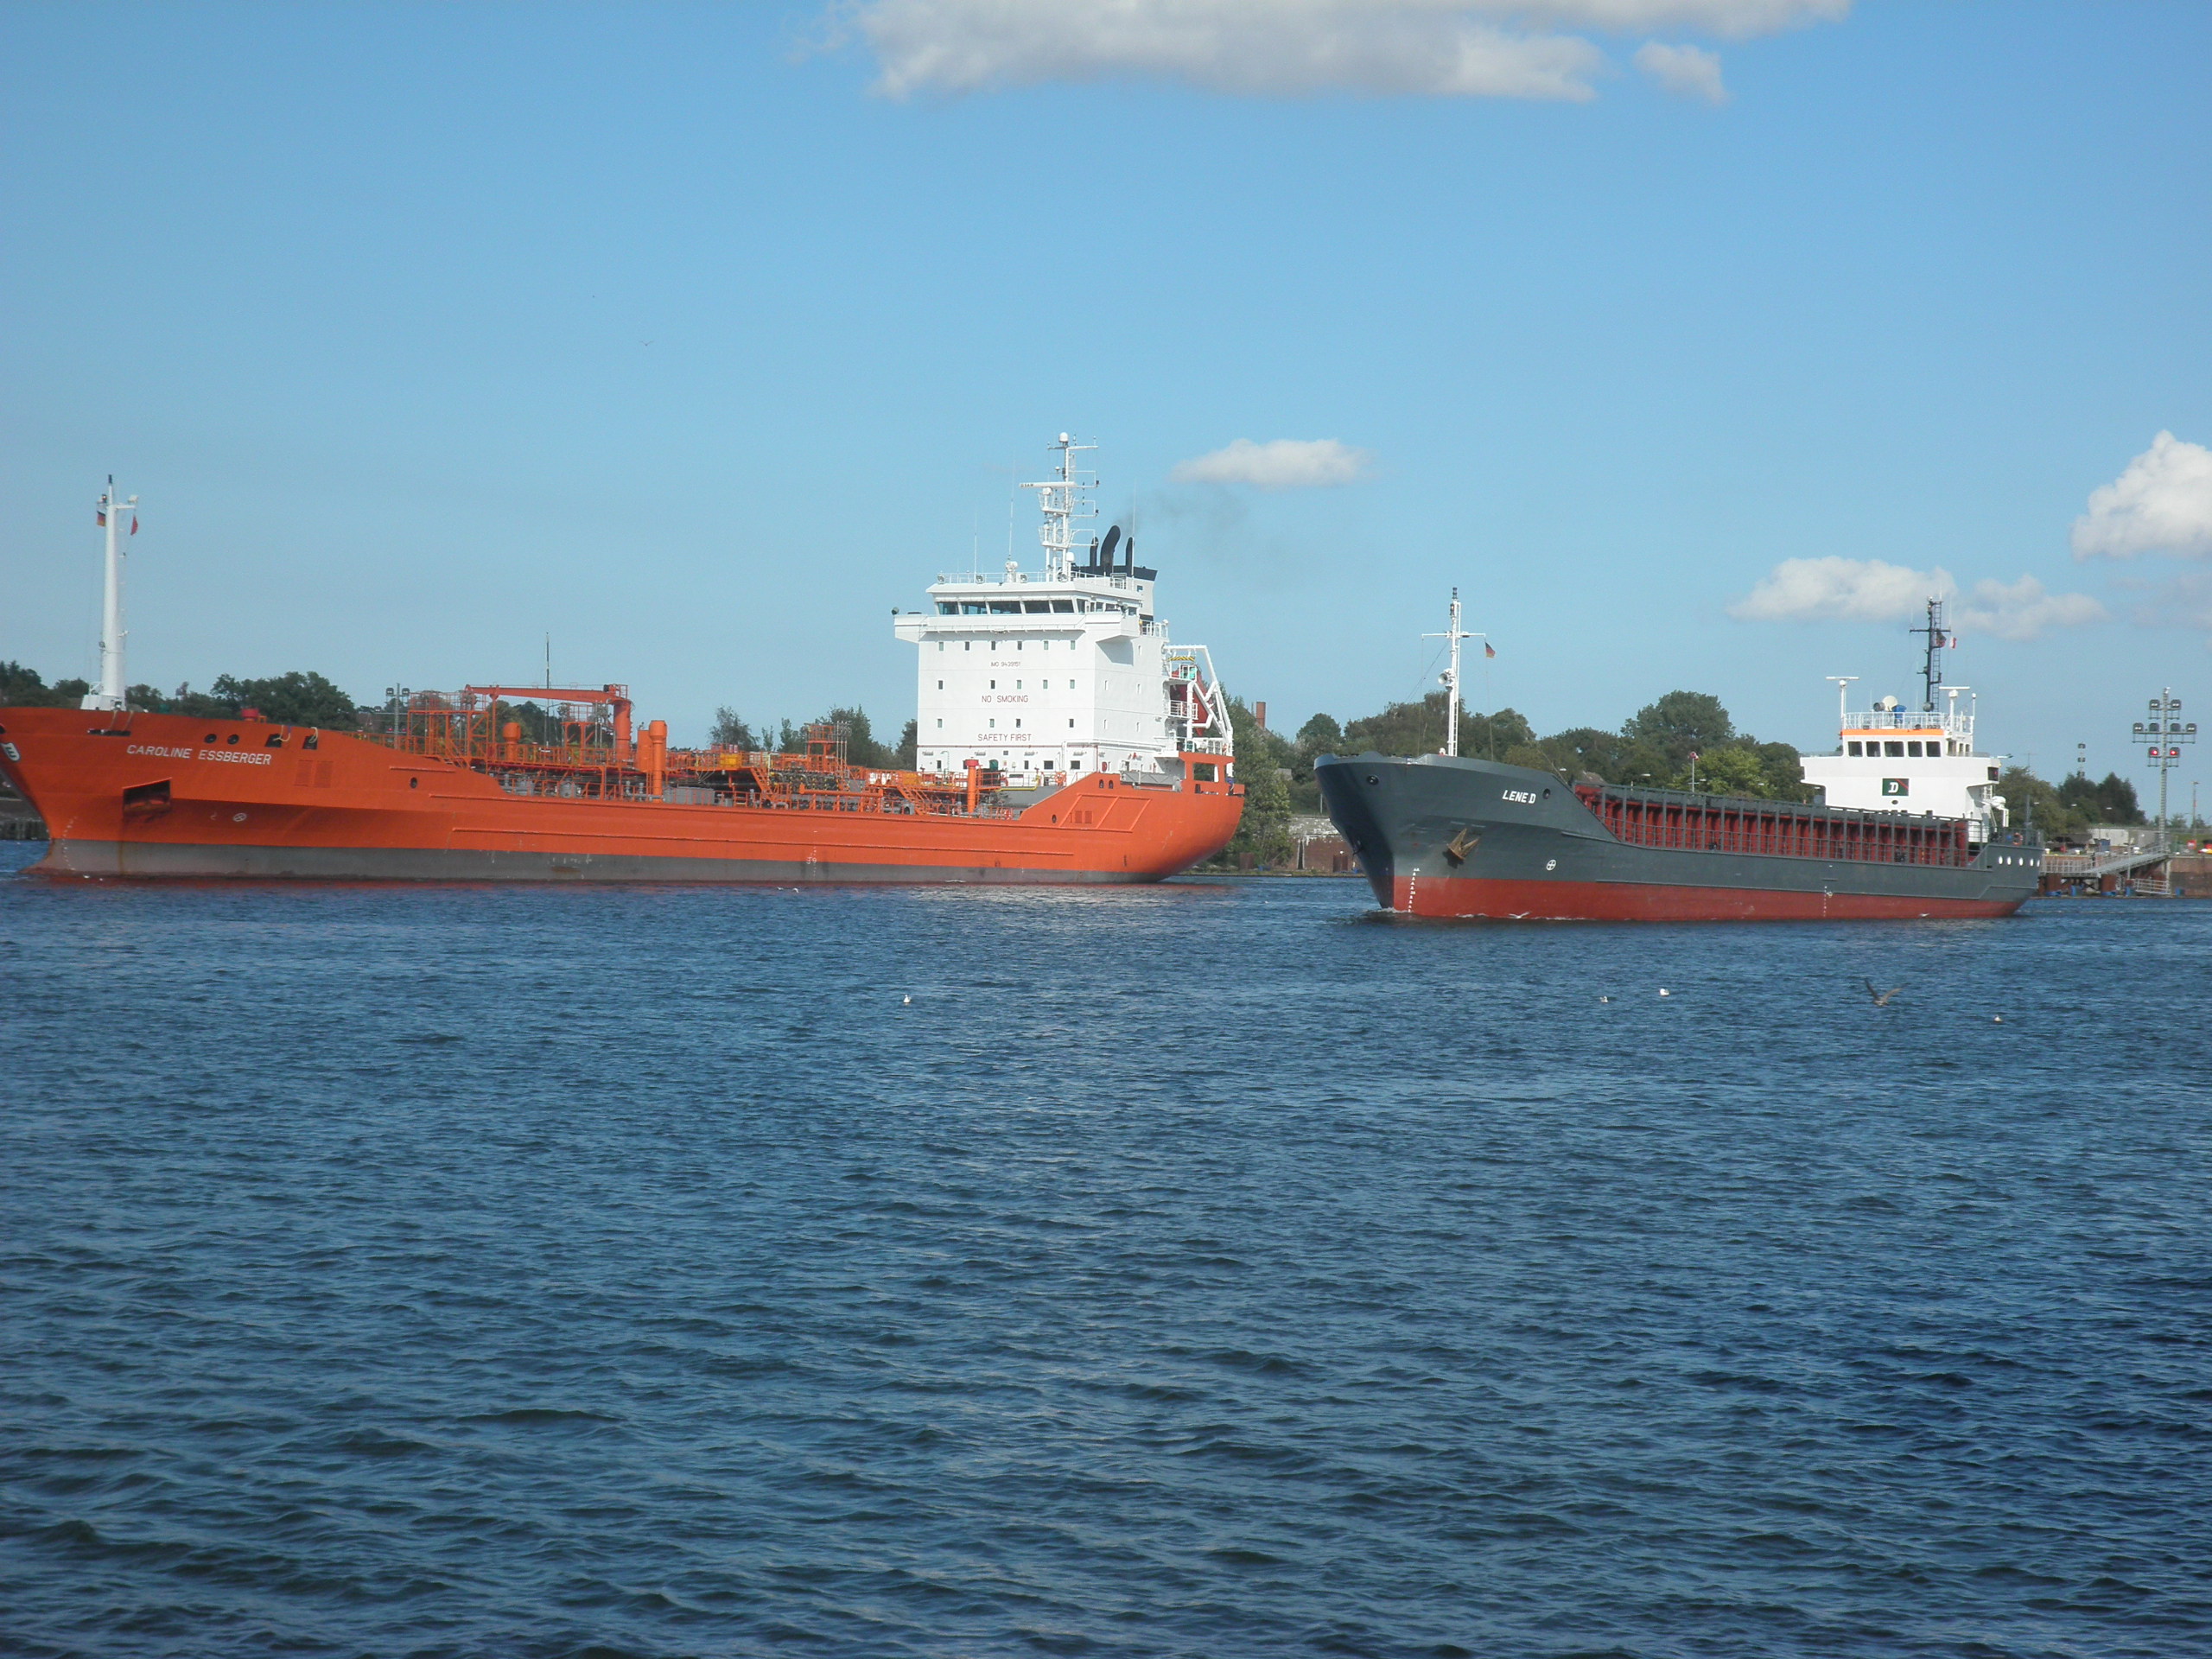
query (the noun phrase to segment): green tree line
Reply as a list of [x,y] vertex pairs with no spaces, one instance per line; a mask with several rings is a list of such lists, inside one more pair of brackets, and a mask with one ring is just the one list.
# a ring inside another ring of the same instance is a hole
[[803,753],[806,746],[806,726],[823,722],[847,727],[847,759],[851,765],[880,769],[912,769],[918,752],[918,721],[908,719],[896,744],[888,747],[874,737],[869,715],[859,706],[833,708],[816,721],[795,722],[787,718],[773,724],[764,721],[757,729],[729,706],[718,708],[708,739],[709,747],[748,752]]
[[[236,720],[250,709],[275,723],[346,729],[356,727],[361,711],[349,696],[320,673],[296,671],[264,678],[244,678],[219,675],[206,691],[194,691],[188,683],[167,694],[146,683],[130,686],[125,694],[126,707],[138,711]],[[0,662],[0,706],[37,707],[77,706],[92,686],[82,678],[63,678],[48,686],[38,672],[13,661]]]
[[2021,828],[2031,823],[2049,842],[2079,842],[2092,826],[2139,825],[2147,822],[2133,784],[2113,772],[2094,783],[2084,773],[2073,773],[2054,785],[2020,766],[2005,768],[2000,779],[1998,792],[2005,798],[2012,826]]

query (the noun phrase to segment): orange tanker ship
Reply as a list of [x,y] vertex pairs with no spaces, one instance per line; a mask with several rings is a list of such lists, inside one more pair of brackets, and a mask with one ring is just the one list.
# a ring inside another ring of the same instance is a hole
[[[0,770],[45,818],[52,845],[35,873],[92,877],[1118,883],[1159,880],[1203,861],[1228,843],[1241,815],[1243,787],[1232,780],[1228,707],[1203,647],[1173,647],[1153,608],[1154,571],[1114,557],[1119,531],[1077,544],[1087,486],[1064,435],[1059,476],[1043,484],[1045,569],[939,578],[930,610],[899,617],[895,632],[919,647],[919,771],[852,766],[840,728],[813,726],[804,753],[670,749],[664,721],[636,728],[626,690],[472,686],[457,694],[415,693],[398,701],[382,731],[358,732],[128,710],[123,693],[118,513],[103,500],[110,560],[101,686],[79,709],[0,708]],[[528,699],[544,741],[526,741],[514,704]]]
[[401,734],[380,739],[245,721],[213,722],[180,715],[43,709],[0,709],[0,768],[43,816],[53,841],[36,873],[59,875],[652,880],[1119,882],[1157,880],[1211,856],[1235,832],[1242,787],[1198,776],[1143,782],[1102,773],[1041,778],[1028,790],[997,788],[1003,775],[966,767],[968,782],[844,765],[834,732],[814,728],[807,754],[664,752],[656,721],[625,747],[589,727],[575,743],[540,746],[486,737],[497,708],[487,696],[481,715],[419,695]]

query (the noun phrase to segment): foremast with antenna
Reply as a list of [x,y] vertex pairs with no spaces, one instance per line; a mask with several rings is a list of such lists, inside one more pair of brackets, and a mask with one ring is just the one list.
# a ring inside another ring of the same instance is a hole
[[1459,718],[1461,702],[1461,641],[1486,637],[1483,634],[1462,630],[1462,605],[1456,585],[1452,590],[1448,630],[1443,634],[1424,634],[1424,638],[1445,638],[1448,642],[1449,657],[1447,671],[1440,678],[1446,691],[1446,743],[1441,753],[1452,759],[1459,755]]

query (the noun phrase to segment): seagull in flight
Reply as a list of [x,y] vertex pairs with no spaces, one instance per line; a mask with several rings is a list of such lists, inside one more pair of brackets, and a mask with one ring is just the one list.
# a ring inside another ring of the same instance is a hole
[[1886,1007],[1892,999],[1901,993],[1902,986],[1894,987],[1886,991],[1878,991],[1871,980],[1864,980],[1866,989],[1876,1007]]

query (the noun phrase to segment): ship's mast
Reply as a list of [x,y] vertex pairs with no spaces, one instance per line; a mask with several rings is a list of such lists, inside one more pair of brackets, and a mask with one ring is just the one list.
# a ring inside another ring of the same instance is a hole
[[1048,582],[1070,579],[1074,567],[1076,519],[1096,517],[1096,511],[1085,498],[1085,491],[1096,486],[1096,480],[1078,473],[1073,455],[1097,447],[1074,442],[1068,433],[1062,432],[1056,446],[1062,453],[1057,478],[1020,486],[1038,491],[1045,521],[1039,531],[1045,554],[1045,577]]
[[1936,696],[1942,685],[1942,677],[1937,653],[1951,643],[1944,625],[1943,601],[1931,597],[1927,601],[1927,620],[1924,626],[1910,632],[1927,637],[1923,670],[1924,694],[1923,709],[1932,713],[1936,709]]
[[1424,638],[1445,638],[1448,640],[1449,666],[1440,679],[1446,690],[1446,744],[1442,753],[1447,757],[1458,757],[1459,712],[1460,705],[1461,665],[1460,645],[1463,640],[1484,636],[1461,629],[1462,608],[1457,587],[1452,590],[1448,629],[1444,635],[1425,634]]
[[105,531],[105,569],[99,689],[83,696],[80,707],[119,712],[124,709],[126,689],[122,590],[124,551],[128,533],[119,523],[125,513],[131,515],[134,530],[137,496],[118,500],[111,474],[99,505],[99,518]]

